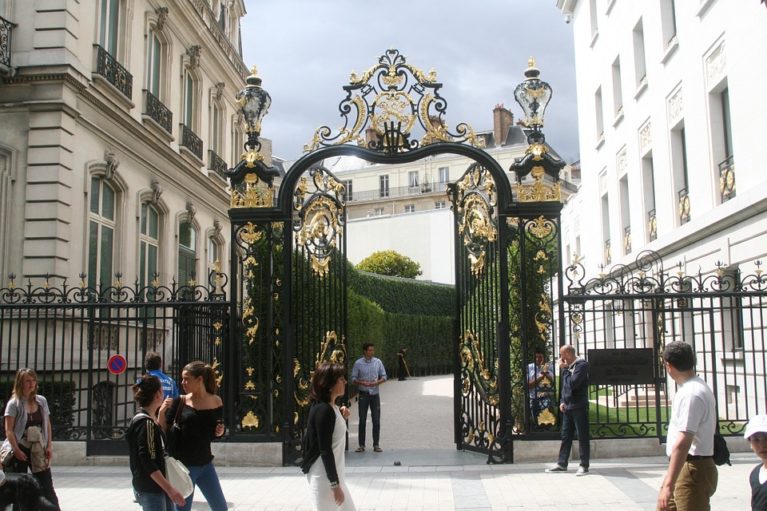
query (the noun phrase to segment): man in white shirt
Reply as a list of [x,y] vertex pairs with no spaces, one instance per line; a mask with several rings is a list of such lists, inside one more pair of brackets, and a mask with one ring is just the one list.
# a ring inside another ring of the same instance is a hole
[[695,356],[691,346],[684,342],[676,341],[667,344],[663,354],[663,360],[668,374],[678,385],[677,392],[673,399],[672,414],[668,428],[666,451],[670,461],[658,496],[657,507],[660,511],[710,511],[710,499],[717,487],[718,473],[713,459],[714,447],[714,434],[718,424],[716,403],[713,393],[704,380],[695,374]]

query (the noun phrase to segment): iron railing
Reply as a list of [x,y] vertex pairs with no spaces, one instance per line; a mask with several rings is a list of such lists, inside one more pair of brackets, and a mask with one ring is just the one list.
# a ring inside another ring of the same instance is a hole
[[215,171],[216,175],[217,175],[225,181],[227,181],[226,172],[228,168],[227,164],[214,150],[208,149],[208,169]]
[[719,178],[721,202],[725,202],[736,196],[736,186],[734,156],[730,156],[718,164],[719,172]]
[[11,54],[12,30],[16,25],[0,16],[0,64],[9,68],[11,67]]
[[125,69],[109,52],[96,43],[96,69],[95,73],[103,77],[118,90],[128,99],[132,99],[132,74]]
[[[163,287],[155,281],[152,286],[124,285],[118,280],[111,286],[88,287],[84,275],[80,286],[57,285],[49,278],[16,288],[13,278],[7,287],[0,289],[0,386],[12,382],[18,367],[34,368],[48,392],[46,396],[54,414],[53,432],[55,439],[87,441],[90,455],[126,452],[123,439],[129,422],[136,410],[130,387],[143,370],[145,352],[155,351],[161,354],[168,374],[178,380],[182,367],[191,360],[201,359],[212,364],[222,360],[222,342],[228,329],[229,303],[223,290],[227,278],[220,274],[211,274],[209,286],[171,284]],[[122,374],[114,374],[108,370],[109,359],[118,353],[127,359],[127,368]],[[0,401],[9,395],[4,392]]]
[[690,201],[688,189],[686,186],[678,191],[678,212],[679,216],[680,224],[688,223],[691,217],[690,214]]
[[201,160],[203,156],[203,142],[191,129],[184,124],[180,124],[182,135],[181,146],[185,147]]
[[159,125],[170,135],[172,132],[172,120],[173,116],[172,111],[165,106],[160,100],[149,91],[145,89],[144,91],[145,99],[145,113]]
[[657,210],[653,209],[647,212],[647,223],[648,241],[652,241],[657,239],[657,224],[656,211]]
[[659,254],[644,251],[631,266],[619,266],[597,278],[586,279],[581,264],[574,264],[565,269],[566,289],[561,301],[564,335],[580,354],[587,357],[589,350],[613,349],[622,350],[652,350],[654,382],[616,385],[593,384],[590,388],[592,438],[627,437],[666,437],[670,403],[676,388],[659,359],[666,343],[682,340],[691,344],[696,352],[698,374],[704,378],[717,398],[719,422],[723,434],[739,435],[750,416],[767,413],[763,392],[767,371],[767,276],[761,271],[759,260],[753,274],[743,276],[720,265],[708,274],[687,275],[677,268],[666,272]]
[[358,202],[370,200],[377,200],[382,198],[391,199],[437,193],[445,195],[446,191],[447,183],[434,183],[415,186],[393,187],[382,190],[378,189],[362,191],[354,191],[352,197],[348,198],[346,202]]

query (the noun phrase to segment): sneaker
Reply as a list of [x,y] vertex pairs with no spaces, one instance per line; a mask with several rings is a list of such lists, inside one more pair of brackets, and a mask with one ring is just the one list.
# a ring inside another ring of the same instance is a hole
[[587,475],[589,473],[589,469],[586,467],[580,466],[577,471],[576,474],[578,477]]
[[360,453],[364,452],[365,450],[364,446],[359,446],[355,451],[355,452]]
[[554,466],[546,469],[545,471],[546,473],[550,473],[567,472],[567,468],[558,464]]
[[381,448],[378,446],[374,446],[374,452],[379,453],[383,452],[382,448]]

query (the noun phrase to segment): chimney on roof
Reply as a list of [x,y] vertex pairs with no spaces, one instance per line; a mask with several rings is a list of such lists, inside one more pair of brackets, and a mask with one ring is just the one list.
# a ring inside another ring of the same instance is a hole
[[505,142],[509,129],[513,124],[513,113],[502,105],[504,104],[497,104],[493,110],[493,133],[496,146],[500,146]]
[[370,148],[372,142],[380,143],[380,138],[376,130],[373,126],[369,126],[365,131],[365,136],[366,148]]

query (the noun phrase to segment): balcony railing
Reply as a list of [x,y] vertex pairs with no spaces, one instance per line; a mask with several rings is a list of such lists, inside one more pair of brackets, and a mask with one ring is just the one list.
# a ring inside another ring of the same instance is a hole
[[726,159],[718,164],[720,177],[719,182],[720,186],[721,202],[725,202],[736,196],[734,156],[730,156]]
[[226,172],[228,168],[227,164],[215,151],[208,149],[208,169],[215,171],[217,175],[225,181],[227,181]]
[[686,187],[678,190],[678,208],[680,224],[684,224],[690,221],[690,200],[688,190]]
[[144,90],[145,100],[145,111],[144,113],[160,125],[167,133],[172,134],[172,120],[173,114],[157,97],[147,90]]
[[203,156],[203,144],[201,139],[189,128],[185,124],[181,124],[180,126],[182,134],[181,141],[181,146],[186,148],[201,160]]
[[127,98],[132,100],[132,75],[111,55],[100,45],[93,45],[97,48],[96,55],[96,73],[104,78]]
[[0,18],[0,65],[10,68],[11,66],[11,42],[12,30],[15,24],[1,17]]
[[628,254],[631,252],[632,248],[631,227],[625,225],[624,230],[623,242],[624,254]]
[[383,198],[392,199],[392,198],[411,197],[421,195],[438,193],[445,194],[447,183],[435,183],[416,186],[392,187],[384,191],[379,189],[363,191],[355,191],[353,195],[353,201],[357,202],[360,201],[375,200]]
[[657,237],[657,226],[656,209],[651,209],[653,210],[648,211],[647,215],[648,219],[647,218],[648,237],[649,241],[654,241]]

